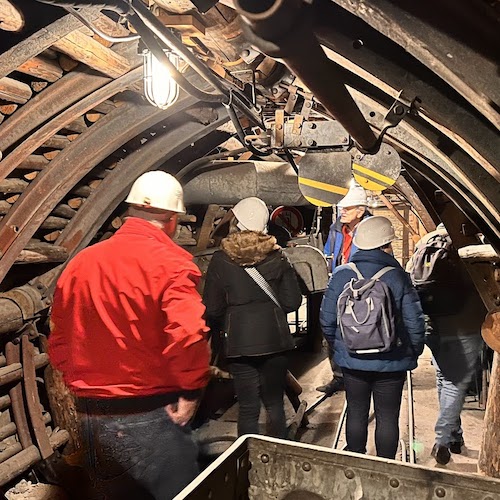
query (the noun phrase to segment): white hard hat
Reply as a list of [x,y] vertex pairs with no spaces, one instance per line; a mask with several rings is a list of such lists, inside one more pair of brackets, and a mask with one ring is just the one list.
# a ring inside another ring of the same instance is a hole
[[268,220],[269,220],[269,212],[265,203],[260,199],[256,197],[250,197],[242,200],[235,205],[232,210],[237,220],[237,227],[241,230],[248,230],[266,232]]
[[394,228],[390,220],[382,216],[372,216],[361,221],[357,227],[353,242],[356,247],[361,250],[369,250],[379,248],[386,245],[396,239]]
[[185,212],[182,186],[175,177],[170,174],[163,171],[151,171],[143,174],[135,181],[125,201],[130,204],[144,206],[181,213]]
[[367,206],[367,196],[364,188],[358,185],[353,185],[349,190],[345,197],[338,202],[337,206],[341,208],[344,207],[363,206]]

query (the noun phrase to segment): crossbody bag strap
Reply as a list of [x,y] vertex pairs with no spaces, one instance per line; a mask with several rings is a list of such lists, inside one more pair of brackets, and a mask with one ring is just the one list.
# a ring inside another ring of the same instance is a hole
[[266,280],[261,274],[255,267],[244,267],[244,269],[247,273],[254,281],[275,304],[276,305],[281,308],[281,306],[272,288]]

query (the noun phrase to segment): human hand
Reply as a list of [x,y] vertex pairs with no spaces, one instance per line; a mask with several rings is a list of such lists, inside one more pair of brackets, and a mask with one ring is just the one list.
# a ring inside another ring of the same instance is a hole
[[181,426],[184,426],[189,423],[195,412],[197,408],[198,404],[198,400],[190,400],[180,397],[176,403],[169,404],[165,406],[165,410],[167,414],[174,423]]

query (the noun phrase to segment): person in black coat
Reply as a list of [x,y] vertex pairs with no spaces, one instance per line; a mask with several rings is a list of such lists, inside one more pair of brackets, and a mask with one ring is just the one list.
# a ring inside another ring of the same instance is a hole
[[[221,328],[224,333],[229,369],[234,379],[236,393],[239,403],[238,434],[259,433],[258,419],[262,400],[268,413],[272,436],[284,438],[286,434],[286,424],[283,399],[287,367],[286,352],[295,348],[287,321],[286,314],[299,308],[302,298],[295,272],[273,237],[265,234],[269,213],[263,201],[253,197],[242,200],[233,209],[234,218],[229,235],[221,243],[221,250],[215,253],[208,268],[204,291],[204,302],[206,306],[208,323],[214,329]],[[244,269],[255,268],[270,286],[279,306],[272,299]]]

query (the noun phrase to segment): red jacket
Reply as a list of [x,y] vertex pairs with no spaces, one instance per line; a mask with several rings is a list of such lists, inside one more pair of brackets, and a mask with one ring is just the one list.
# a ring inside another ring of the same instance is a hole
[[177,245],[159,229],[148,222],[138,218],[129,218],[116,234],[110,239],[87,248],[70,261],[57,283],[51,315],[52,329],[49,339],[49,352],[52,365],[63,373],[66,384],[79,396],[99,398],[133,397],[201,389],[207,384],[209,369],[209,351],[205,336],[207,329],[203,319],[204,309],[196,287],[201,275],[190,254]]

